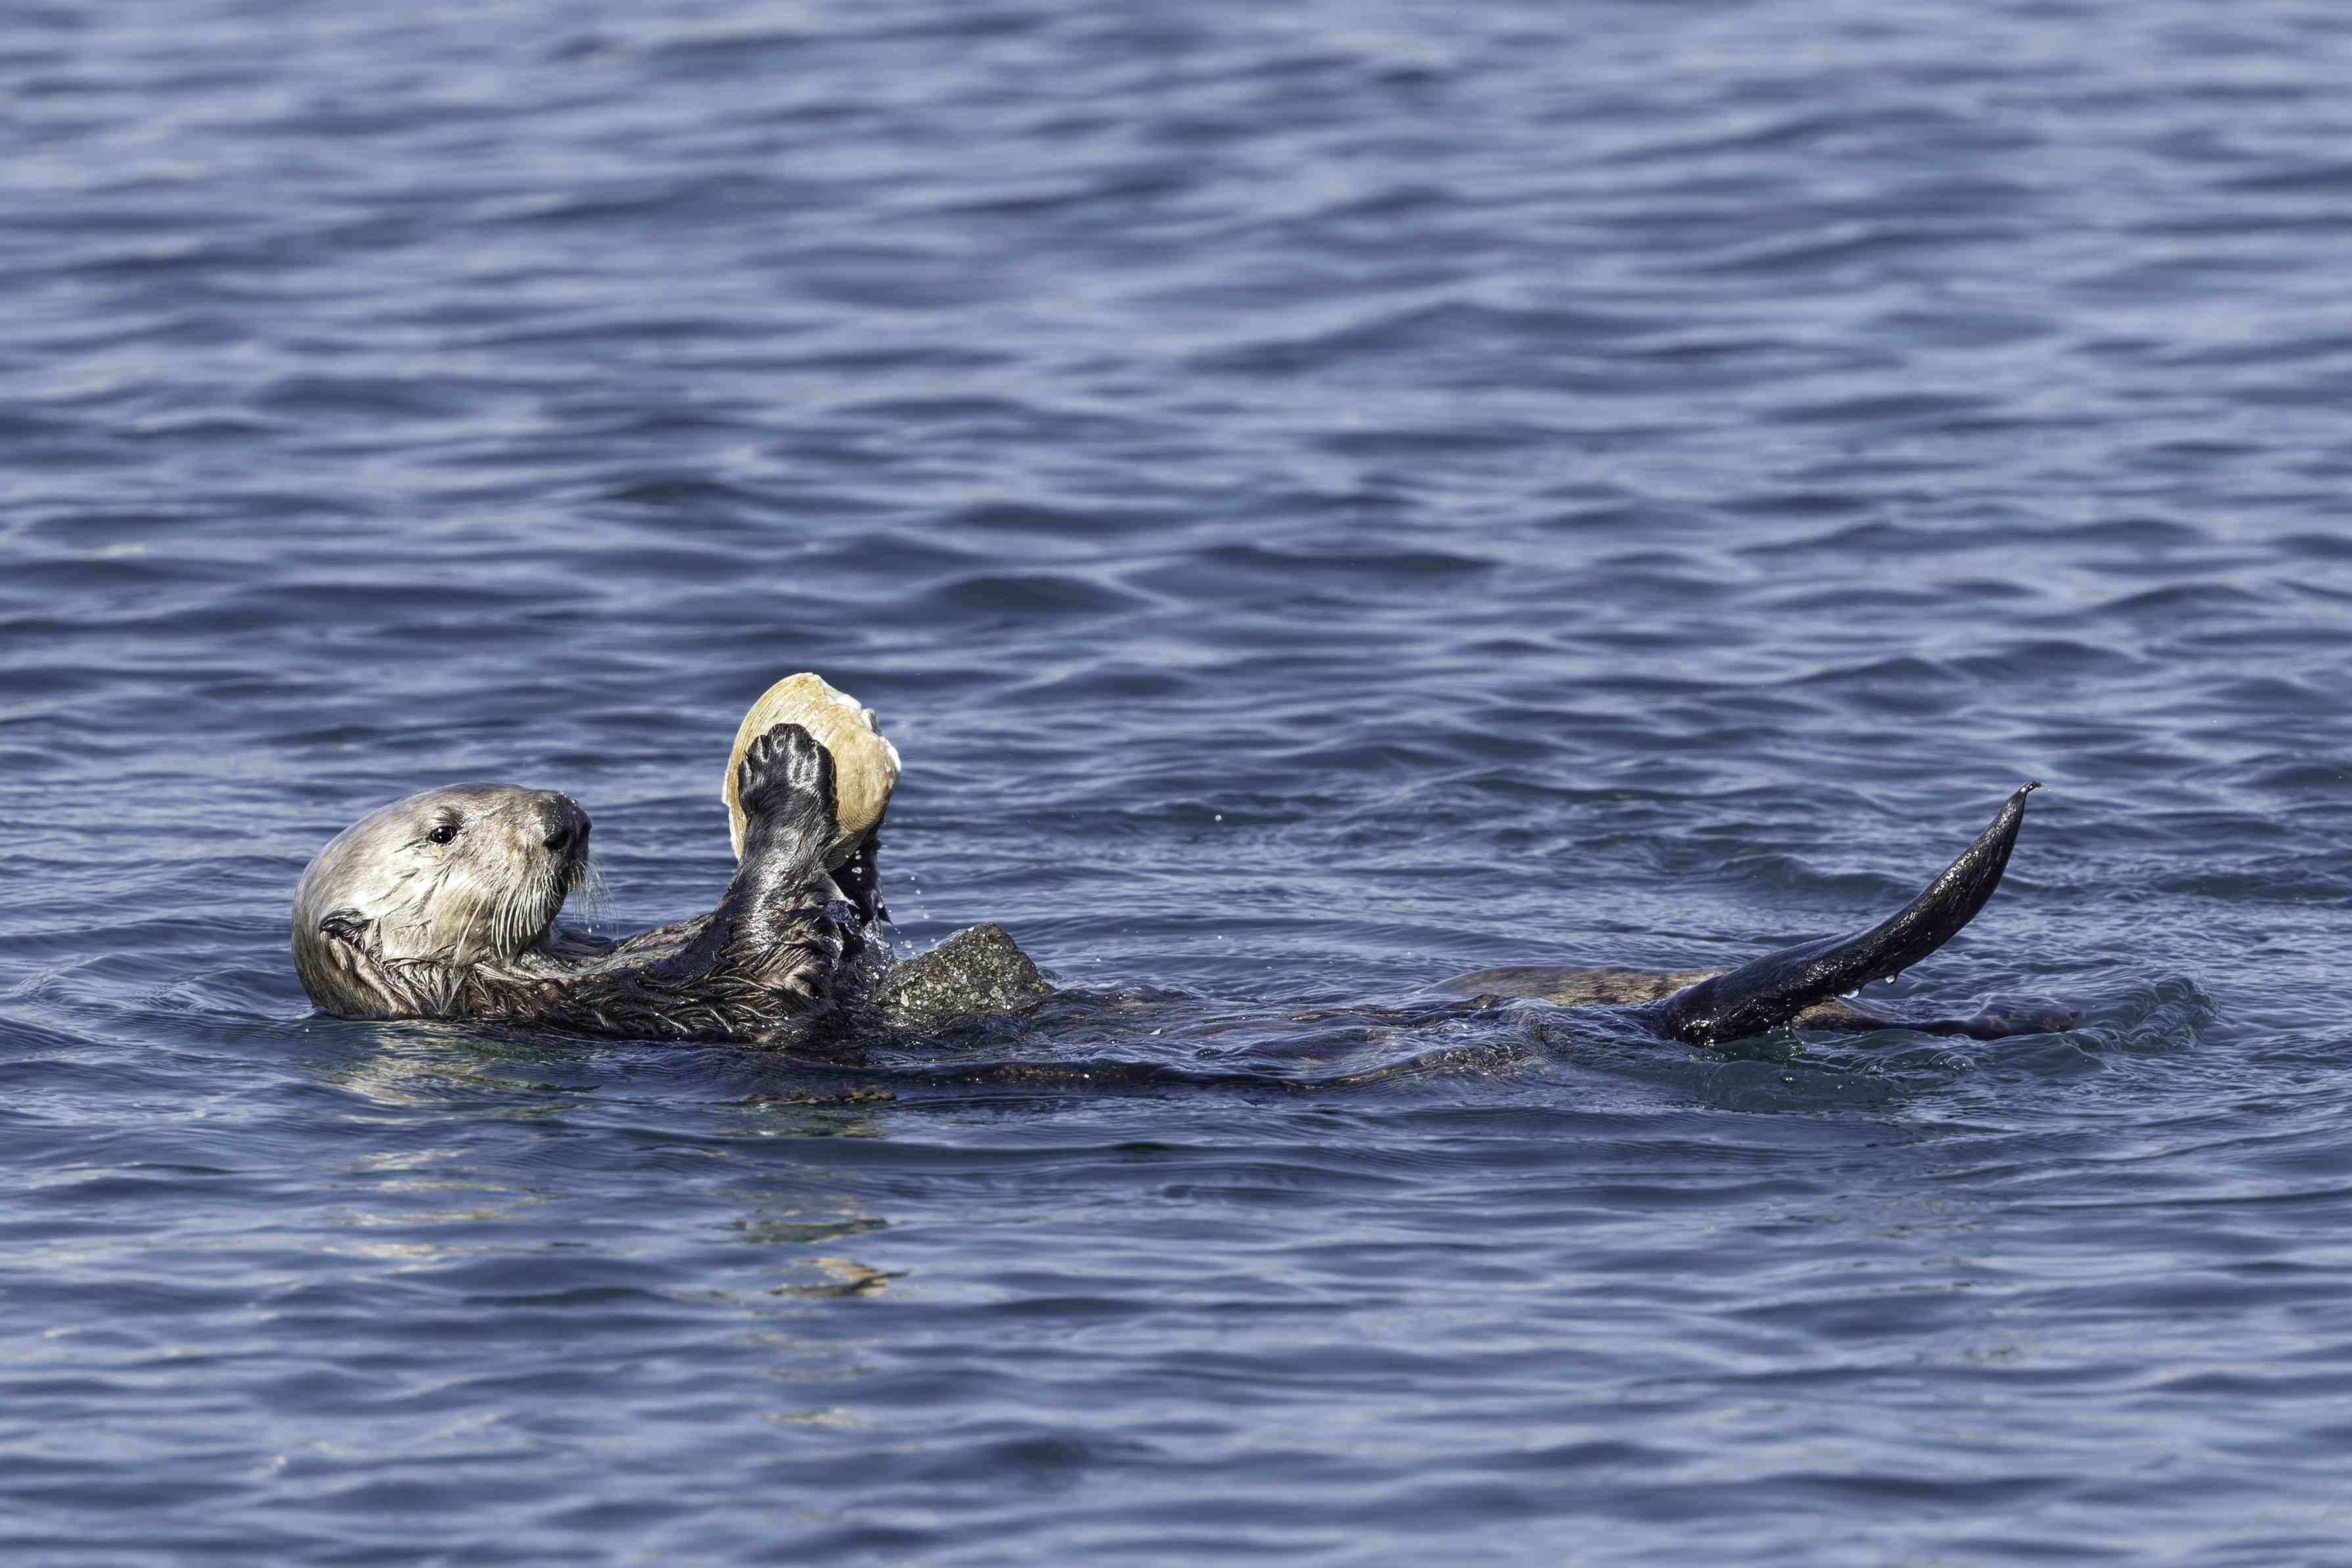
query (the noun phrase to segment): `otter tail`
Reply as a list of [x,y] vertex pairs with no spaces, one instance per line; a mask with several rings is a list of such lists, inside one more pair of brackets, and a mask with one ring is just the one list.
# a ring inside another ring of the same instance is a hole
[[1794,1018],[1805,1009],[1912,966],[1950,939],[1981,909],[2001,880],[2023,818],[2026,799],[2039,782],[2027,782],[2008,799],[1989,828],[1903,911],[1857,936],[1826,938],[1775,952],[1635,1009],[1635,1015],[1659,1033],[1693,1044],[1712,1045],[1764,1032]]

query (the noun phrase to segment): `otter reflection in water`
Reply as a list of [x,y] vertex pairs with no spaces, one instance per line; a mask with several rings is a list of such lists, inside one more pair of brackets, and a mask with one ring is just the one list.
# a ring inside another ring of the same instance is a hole
[[[838,830],[833,759],[797,723],[772,727],[746,750],[735,779],[746,821],[741,862],[712,912],[613,943],[555,927],[555,917],[587,873],[590,821],[566,795],[478,783],[426,791],[380,809],[334,839],[307,868],[296,894],[291,934],[304,988],[324,1012],[352,1018],[456,1017],[635,1039],[738,1041],[791,1048],[854,1038],[859,1030],[927,1031],[1034,1003],[1052,992],[1024,954],[993,925],[960,933],[921,957],[894,964],[881,933],[874,835],[834,871],[824,862]],[[1611,1007],[1660,1036],[1700,1045],[1719,1044],[1785,1025],[1845,1030],[1906,1028],[1988,1038],[2068,1027],[2073,1014],[2048,1003],[1998,1004],[1959,1018],[1901,1012],[1837,999],[1918,962],[1964,927],[1997,888],[2022,821],[2032,782],[2011,794],[1986,831],[1905,909],[1859,935],[1794,946],[1723,972],[1515,967],[1463,975],[1440,988],[1467,997],[1536,997],[1566,1006]]]

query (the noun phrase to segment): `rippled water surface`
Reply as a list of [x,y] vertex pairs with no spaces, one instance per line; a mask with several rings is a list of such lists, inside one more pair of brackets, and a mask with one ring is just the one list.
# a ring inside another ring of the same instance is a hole
[[[2046,3],[1131,5],[903,0],[378,7],[162,0],[0,12],[0,1542],[23,1563],[2326,1563],[2352,1560],[2352,1041],[2342,963],[2352,875],[2343,701],[2351,642],[2352,42],[2335,6]],[[884,871],[907,950],[993,917],[1066,984],[1173,989],[1198,1026],[1064,1042],[1079,1074],[843,1072],[752,1050],[664,1048],[314,1017],[286,952],[293,881],[333,831],[393,795],[474,777],[564,788],[593,813],[614,925],[707,908],[730,867],[718,768],[750,697],[810,667],[875,704],[908,758]],[[1398,1001],[1453,971],[1508,963],[1722,964],[1893,909],[2030,777],[2045,781],[1999,898],[1892,997],[2060,996],[2085,1009],[2072,1031],[1985,1043],[1895,1032],[1691,1050],[1534,1006],[1349,1037],[1351,1062],[1485,1040],[1472,1062],[1341,1092],[1189,1090],[1129,1071],[1326,1061],[1331,1039],[1265,1011]]]

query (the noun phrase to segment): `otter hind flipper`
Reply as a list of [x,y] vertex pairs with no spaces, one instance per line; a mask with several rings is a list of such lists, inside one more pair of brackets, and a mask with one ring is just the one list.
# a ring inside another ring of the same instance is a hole
[[2022,821],[2027,796],[2040,784],[2029,781],[2007,799],[1990,825],[1923,892],[1899,913],[1856,936],[1826,938],[1778,951],[1684,988],[1633,1013],[1660,1033],[1692,1044],[1714,1045],[1763,1032],[1790,1021],[1803,1010],[1908,967],[1943,945],[1974,917],[1999,885]]

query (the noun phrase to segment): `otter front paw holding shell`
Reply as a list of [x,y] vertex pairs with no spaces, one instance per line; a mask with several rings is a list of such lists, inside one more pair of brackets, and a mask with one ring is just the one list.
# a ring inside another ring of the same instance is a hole
[[827,869],[838,869],[881,821],[900,769],[898,753],[877,730],[873,712],[814,674],[802,673],[775,683],[752,706],[741,722],[724,773],[721,794],[730,810],[732,840],[739,860],[743,851],[746,821],[744,785],[738,776],[750,748],[779,725],[793,725],[806,732],[831,758],[835,828],[824,857]]
[[769,823],[826,843],[833,838],[836,824],[835,765],[829,752],[797,723],[776,723],[745,747],[735,776],[740,809],[749,821]]

